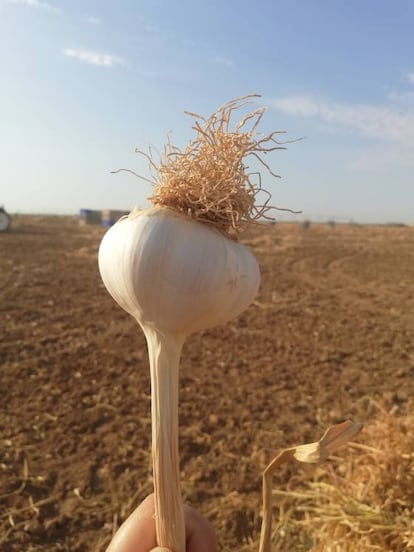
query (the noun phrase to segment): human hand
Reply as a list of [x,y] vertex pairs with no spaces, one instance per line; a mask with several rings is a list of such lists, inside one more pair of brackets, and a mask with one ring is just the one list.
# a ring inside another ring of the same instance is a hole
[[[155,518],[154,495],[152,494],[146,498],[121,526],[115,535],[106,551],[107,552],[172,552],[167,549],[157,547],[156,539]],[[209,522],[198,512],[189,506],[184,505],[184,510],[186,534],[186,552],[217,552],[217,546],[215,534]]]

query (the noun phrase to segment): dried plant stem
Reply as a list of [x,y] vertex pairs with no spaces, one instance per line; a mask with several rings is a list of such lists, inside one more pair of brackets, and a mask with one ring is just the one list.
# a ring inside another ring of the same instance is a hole
[[185,529],[183,507],[180,489],[180,478],[178,444],[178,398],[179,362],[184,339],[179,336],[162,334],[152,328],[146,328],[145,332],[149,351],[151,378],[152,450],[154,487],[157,543],[160,547],[165,547],[175,552],[185,552]]
[[292,461],[293,459],[293,451],[288,449],[280,453],[267,467],[263,472],[262,483],[263,509],[263,515],[259,548],[259,552],[270,552],[271,548],[272,511],[272,477],[278,467],[285,462]]
[[271,545],[272,509],[272,476],[281,464],[294,461],[317,464],[324,461],[339,447],[347,443],[362,430],[362,424],[350,421],[346,421],[342,423],[332,426],[327,430],[319,441],[282,450],[272,461],[266,468],[263,473],[263,516],[259,548],[259,552],[271,552]]

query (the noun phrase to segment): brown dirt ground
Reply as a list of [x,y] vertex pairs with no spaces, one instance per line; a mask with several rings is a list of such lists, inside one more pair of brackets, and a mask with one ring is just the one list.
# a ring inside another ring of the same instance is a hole
[[[262,269],[262,287],[256,302],[237,320],[189,339],[183,351],[180,387],[180,447],[184,500],[204,512],[217,530],[221,550],[256,550],[260,523],[261,471],[281,447],[316,440],[329,425],[349,417],[368,423],[372,413],[367,396],[405,413],[413,407],[414,389],[414,227],[346,226],[311,225],[307,231],[294,223],[259,226],[244,239],[256,254]],[[97,250],[104,228],[79,225],[75,217],[14,216],[12,230],[0,236],[0,549],[5,552],[48,551],[88,552],[104,550],[115,528],[152,489],[150,458],[150,395],[149,372],[144,338],[134,321],[113,302],[101,283],[97,267]]]

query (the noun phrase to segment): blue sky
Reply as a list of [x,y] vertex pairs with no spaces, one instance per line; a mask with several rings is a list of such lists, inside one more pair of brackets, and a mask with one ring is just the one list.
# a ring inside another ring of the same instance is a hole
[[287,0],[188,0],[94,1],[82,0],[0,0],[0,200],[10,212],[76,213],[81,208],[112,208],[129,209],[136,205],[145,206],[151,185],[128,174],[111,175],[110,171],[122,166],[148,176],[147,164],[135,153],[135,148],[162,147],[169,131],[174,144],[183,147],[192,136],[191,119],[184,114],[185,109],[208,115],[228,99],[254,92],[263,95],[257,105],[268,106],[260,131],[285,130],[287,139],[307,137],[266,159],[282,179],[275,180],[263,173],[263,186],[271,192],[276,205],[304,211],[298,218],[353,220],[364,222],[414,221],[414,3],[410,0]]

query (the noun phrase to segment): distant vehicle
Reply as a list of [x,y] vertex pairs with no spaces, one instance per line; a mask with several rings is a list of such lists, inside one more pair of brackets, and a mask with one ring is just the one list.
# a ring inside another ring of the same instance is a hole
[[11,225],[11,218],[4,207],[0,205],[0,232],[5,232],[9,230]]

